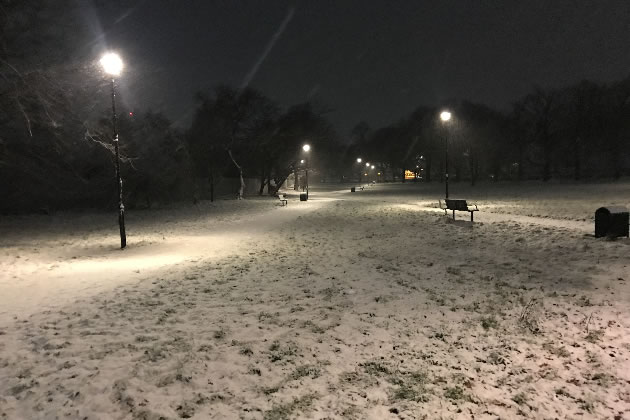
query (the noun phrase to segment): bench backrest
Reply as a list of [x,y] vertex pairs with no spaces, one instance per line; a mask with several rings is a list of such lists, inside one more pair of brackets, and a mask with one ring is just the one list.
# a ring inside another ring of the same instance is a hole
[[468,206],[466,200],[462,199],[445,199],[446,203],[447,209],[461,211],[468,211]]

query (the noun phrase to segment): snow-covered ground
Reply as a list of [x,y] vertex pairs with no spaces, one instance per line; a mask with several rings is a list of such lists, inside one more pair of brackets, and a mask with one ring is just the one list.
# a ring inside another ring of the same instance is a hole
[[442,185],[379,185],[351,194],[347,185],[314,190],[308,203],[291,196],[287,208],[270,199],[224,201],[192,207],[128,213],[128,249],[119,251],[116,220],[111,214],[14,217],[0,221],[0,419],[85,418],[89,419],[232,418],[255,419],[318,418],[390,419],[403,418],[575,418],[630,419],[630,241],[597,239],[592,236],[594,210],[606,204],[630,205],[630,184],[526,184],[452,185],[451,196],[476,200],[480,209],[472,226],[464,213],[454,222],[436,208]]

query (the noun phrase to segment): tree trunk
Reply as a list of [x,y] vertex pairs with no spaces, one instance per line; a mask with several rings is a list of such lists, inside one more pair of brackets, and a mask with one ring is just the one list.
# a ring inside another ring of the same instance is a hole
[[245,186],[245,184],[243,176],[242,168],[235,160],[232,153],[231,149],[228,149],[228,154],[234,164],[238,170],[239,171],[240,187],[237,194],[237,199],[241,200],[243,197]]
[[299,182],[298,171],[296,167],[294,170],[294,190],[297,191],[299,190]]
[[524,160],[524,148],[519,146],[518,157],[517,177],[517,181],[521,181],[523,180],[524,170],[523,166]]
[[574,147],[574,180],[577,180],[576,181],[581,179],[581,142],[579,136],[576,140]]
[[548,135],[545,135],[543,146],[544,161],[543,170],[543,181],[547,182],[551,179],[552,159],[551,140]]
[[621,176],[620,165],[619,150],[619,146],[616,142],[613,146],[612,151],[613,151],[612,156],[611,169],[612,167],[612,175],[614,180],[618,180]]
[[265,179],[265,175],[264,166],[263,166],[260,179],[260,185],[258,195],[261,196],[263,195],[264,189],[266,183]]
[[214,166],[210,161],[209,168],[209,172],[210,192],[210,201],[213,202],[214,200],[214,186],[215,182],[214,175]]
[[[494,163],[493,174],[494,175],[493,180],[494,182],[498,182],[500,180],[501,172],[501,166],[499,162],[498,161]],[[477,165],[477,175],[478,177],[479,170]]]
[[[272,190],[272,195],[275,195],[286,181],[289,176],[290,176],[291,172],[289,171],[290,172],[283,173],[278,177],[274,178],[274,179],[276,183],[275,187]],[[278,175],[277,172],[276,175]]]

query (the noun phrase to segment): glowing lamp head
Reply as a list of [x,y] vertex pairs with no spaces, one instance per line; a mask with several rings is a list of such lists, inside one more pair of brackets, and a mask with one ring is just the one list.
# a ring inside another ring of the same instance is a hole
[[370,165],[370,163],[368,162],[366,162],[366,167],[369,167]]
[[443,122],[446,122],[450,120],[451,118],[451,113],[448,111],[443,111],[442,113],[441,111],[440,117]]
[[123,67],[123,63],[119,55],[115,53],[107,53],[101,58],[100,63],[106,73],[112,76],[118,76],[121,72]]
[[309,144],[306,144],[301,148],[306,152],[310,151],[311,148]]
[[373,165],[371,165],[371,169],[374,169],[376,167]]
[[303,159],[299,162],[302,164],[306,161]]
[[357,158],[357,162],[360,163],[362,162],[362,159],[361,158]]

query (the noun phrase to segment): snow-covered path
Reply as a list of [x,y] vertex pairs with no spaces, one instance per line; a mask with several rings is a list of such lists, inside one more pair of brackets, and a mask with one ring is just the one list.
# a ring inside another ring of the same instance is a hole
[[[570,201],[521,200],[481,201],[474,228],[462,214],[455,223],[435,210],[427,211],[433,196],[413,188],[385,185],[352,194],[346,188],[315,193],[308,203],[293,201],[284,209],[269,201],[230,202],[203,212],[147,213],[128,224],[136,229],[127,251],[116,250],[115,224],[69,238],[61,232],[41,231],[2,249],[3,290],[13,290],[17,316],[3,314],[0,330],[0,416],[15,419],[81,418],[100,419],[245,419],[282,420],[291,418],[346,419],[495,418],[627,418],[630,414],[630,275],[627,238],[609,242],[590,236],[588,214],[600,197],[578,208]],[[64,270],[69,277],[74,263],[79,276],[49,280]],[[558,208],[569,211],[566,220],[554,220]],[[18,251],[21,262],[15,263],[8,254]],[[41,287],[37,302],[29,295]]]
[[[26,241],[19,246],[10,246],[5,237],[0,258],[0,326],[12,320],[15,316],[24,317],[38,311],[60,307],[77,299],[89,297],[125,284],[131,284],[149,276],[156,276],[167,268],[197,261],[201,259],[220,259],[239,252],[239,248],[245,240],[264,235],[329,202],[327,198],[314,198],[305,203],[292,202],[286,207],[266,206],[253,213],[238,214],[226,221],[212,221],[213,215],[209,214],[204,222],[196,226],[178,226],[177,222],[164,226],[164,219],[158,219],[134,232],[133,222],[127,222],[128,246],[124,251],[117,248],[116,226],[112,230],[91,235],[85,240],[72,241],[67,239]],[[76,226],[79,233],[85,226]]]

